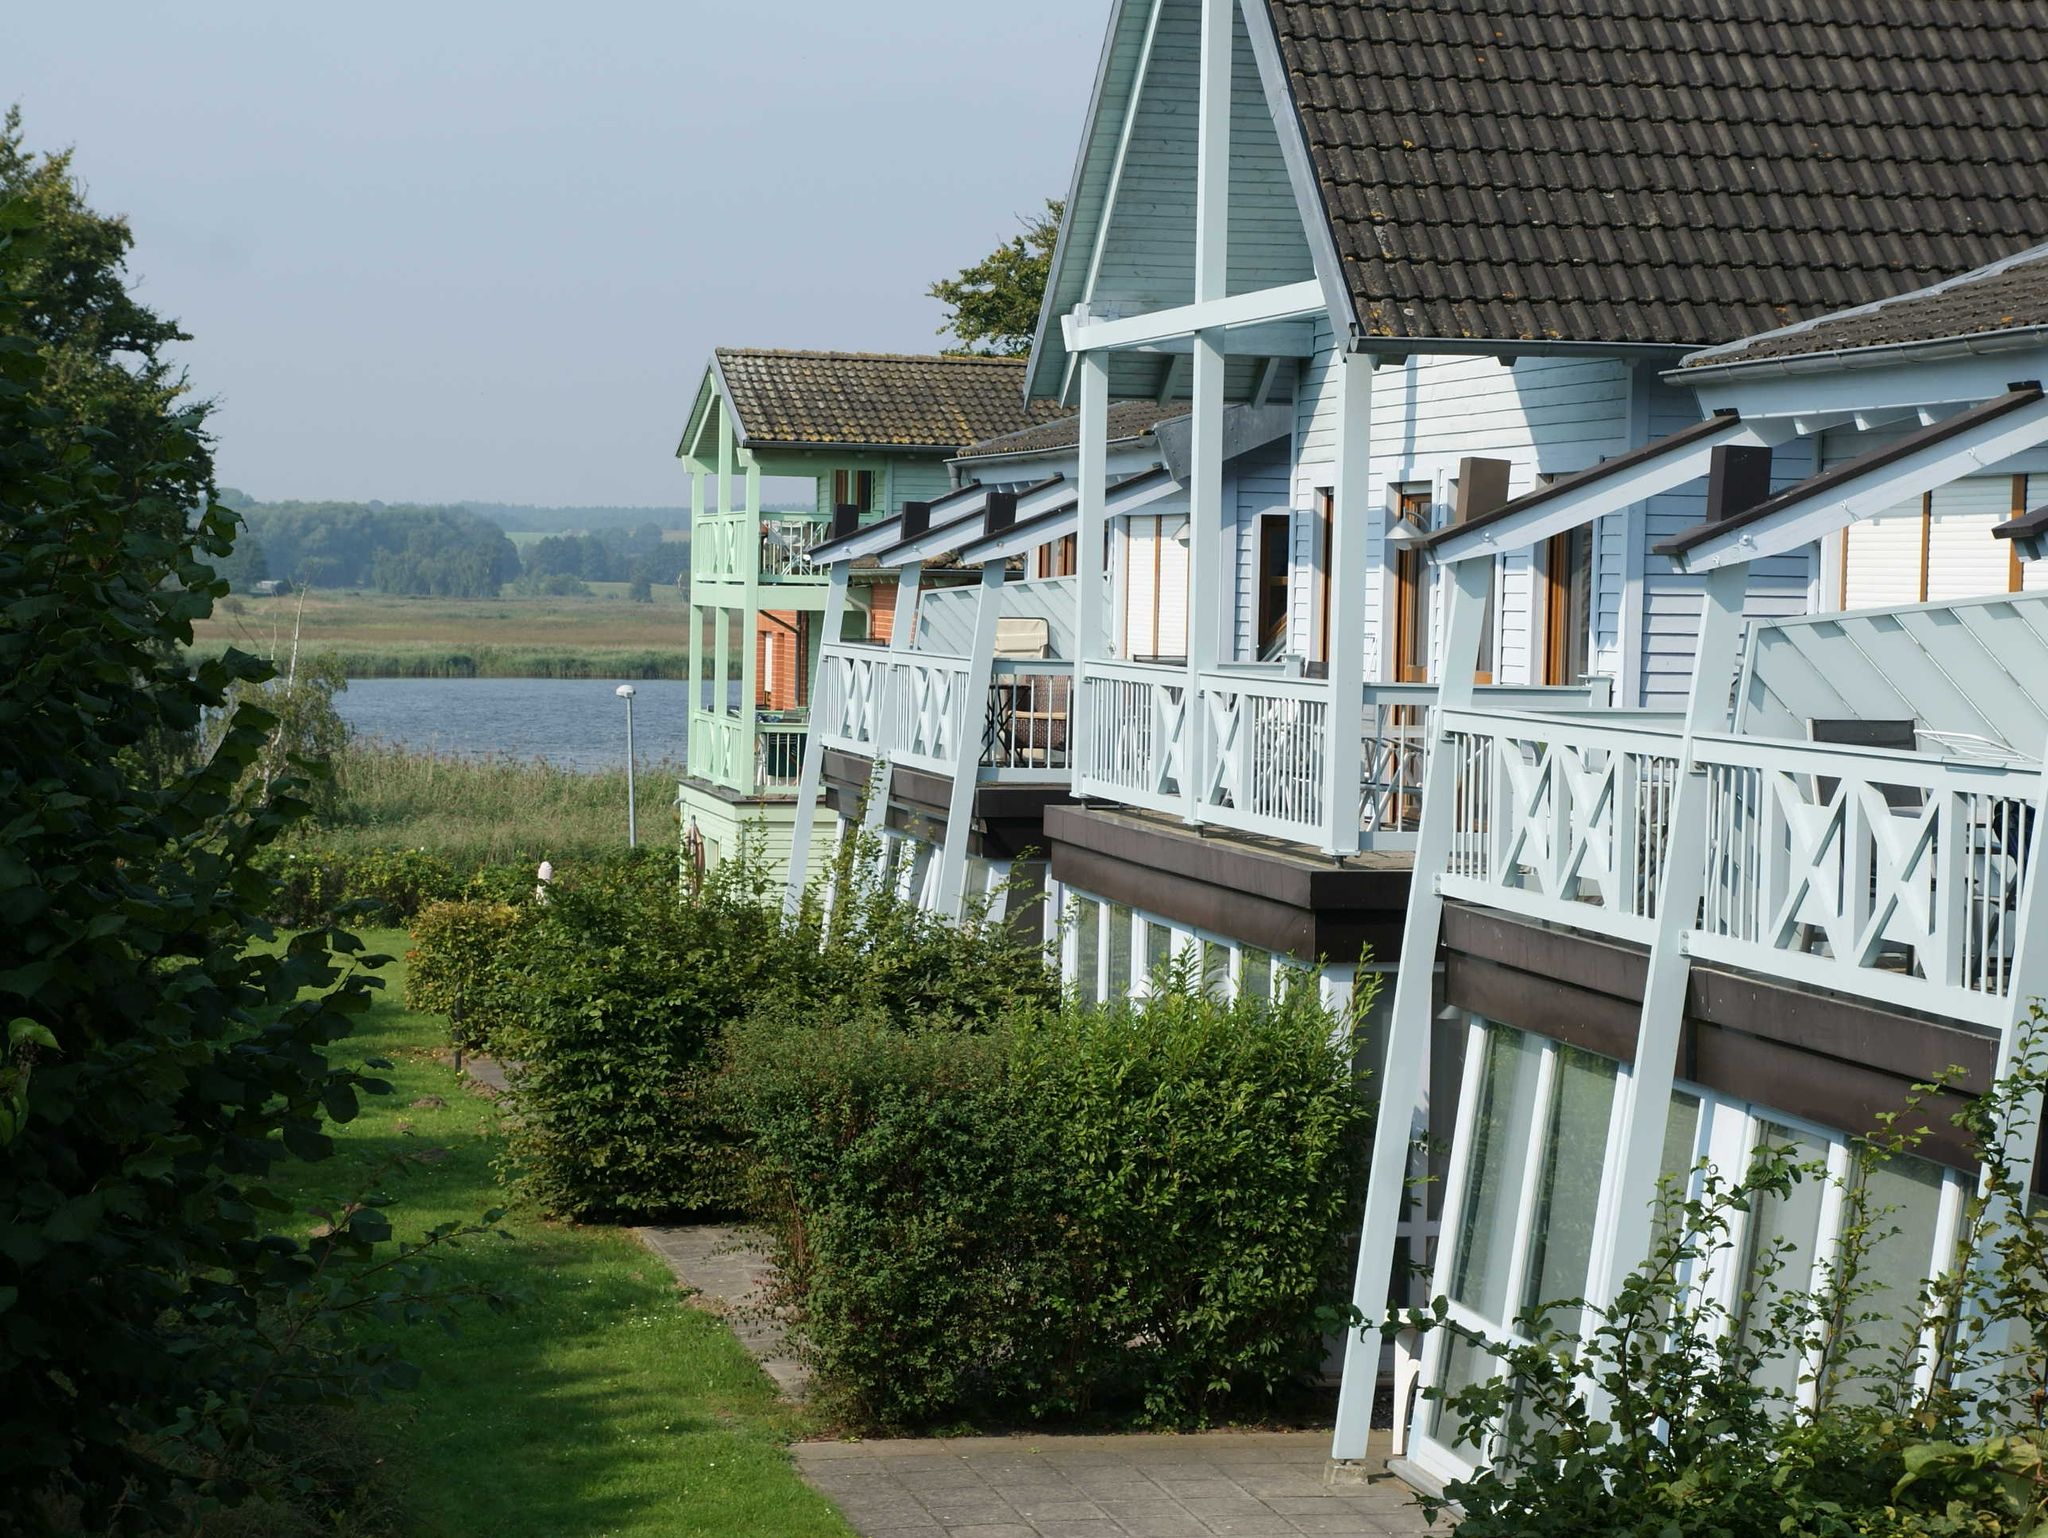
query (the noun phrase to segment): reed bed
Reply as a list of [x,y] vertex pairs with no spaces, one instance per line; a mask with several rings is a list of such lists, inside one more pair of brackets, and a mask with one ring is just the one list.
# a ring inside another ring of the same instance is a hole
[[[626,838],[626,776],[623,768],[593,773],[563,770],[537,760],[477,759],[401,750],[372,742],[353,742],[334,758],[339,806],[307,835],[326,848],[347,852],[398,847],[427,849],[459,868],[511,862],[576,859],[623,848]],[[635,771],[639,842],[673,848],[677,838],[675,791],[679,768],[653,761]]]

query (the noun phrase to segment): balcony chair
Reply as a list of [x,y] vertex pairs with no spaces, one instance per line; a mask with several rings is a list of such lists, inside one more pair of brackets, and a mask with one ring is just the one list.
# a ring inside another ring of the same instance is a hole
[[[1067,676],[1027,673],[1010,675],[990,690],[985,742],[985,759],[998,768],[1057,767],[1066,762],[1068,706],[1071,682]],[[1034,616],[1005,616],[997,619],[993,656],[1004,661],[1044,660],[1052,655],[1050,624],[1045,618]]]

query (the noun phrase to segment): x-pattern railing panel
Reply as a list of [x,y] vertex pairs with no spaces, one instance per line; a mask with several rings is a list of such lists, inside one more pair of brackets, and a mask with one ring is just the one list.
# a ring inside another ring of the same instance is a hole
[[1756,969],[1990,1023],[2010,989],[2017,911],[2032,866],[2039,771],[2030,765],[1951,761],[1887,750],[1716,736],[1701,739],[1694,759],[1708,779],[1707,878],[1695,951]]
[[1558,921],[1644,939],[1651,932],[1668,855],[1668,807],[1677,765],[1676,737],[1659,732],[1625,732],[1563,717],[1513,717],[1475,712],[1450,712],[1444,717],[1445,745],[1458,764],[1452,853],[1445,877],[1446,891]]

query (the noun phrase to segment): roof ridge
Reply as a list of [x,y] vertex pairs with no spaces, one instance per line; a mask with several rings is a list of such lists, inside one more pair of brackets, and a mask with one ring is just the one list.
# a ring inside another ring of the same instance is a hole
[[770,348],[720,345],[713,349],[720,356],[774,357],[842,361],[877,361],[928,364],[997,364],[1020,369],[1027,360],[1021,356],[1005,356],[938,353],[932,354],[888,353],[847,350]]

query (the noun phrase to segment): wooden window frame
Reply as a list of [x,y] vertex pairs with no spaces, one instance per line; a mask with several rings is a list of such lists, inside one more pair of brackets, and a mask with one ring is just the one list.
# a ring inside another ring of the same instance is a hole
[[[1427,556],[1420,548],[1398,548],[1394,565],[1395,589],[1393,644],[1388,650],[1394,682],[1428,682],[1429,673],[1429,593]],[[1433,488],[1396,486],[1393,517],[1427,532],[1434,501]]]
[[1544,595],[1543,682],[1551,686],[1569,685],[1580,681],[1570,675],[1569,658],[1573,638],[1567,629],[1571,615],[1570,580],[1572,572],[1571,549],[1574,540],[1583,536],[1588,583],[1588,613],[1582,616],[1587,632],[1581,639],[1586,649],[1587,671],[1591,671],[1592,649],[1590,633],[1593,602],[1594,529],[1588,523],[1552,536],[1544,545],[1543,591]]
[[[1254,656],[1262,656],[1276,637],[1284,644],[1290,631],[1293,519],[1291,513],[1261,513],[1257,524]],[[1269,569],[1268,556],[1276,533],[1279,541],[1280,559],[1277,572]],[[1278,591],[1277,613],[1270,625],[1267,618],[1268,601]]]

